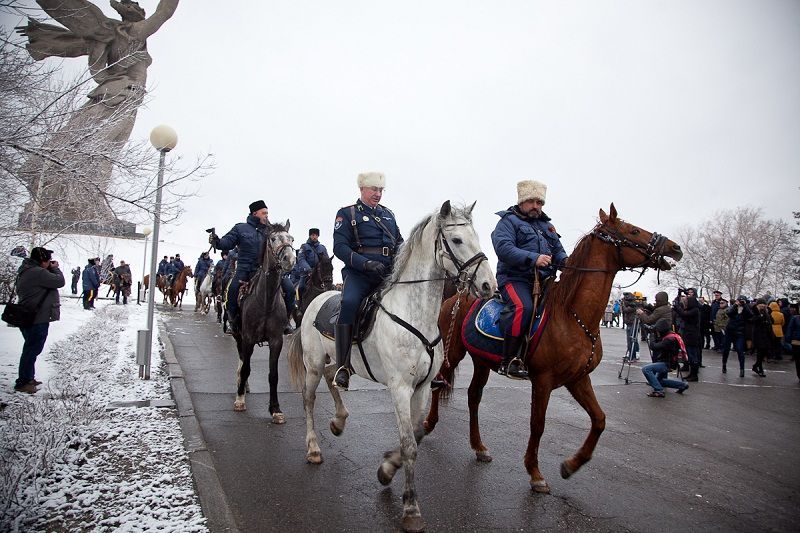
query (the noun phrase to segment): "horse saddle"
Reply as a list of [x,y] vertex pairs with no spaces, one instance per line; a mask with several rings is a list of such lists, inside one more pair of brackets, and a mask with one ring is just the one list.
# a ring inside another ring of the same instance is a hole
[[[341,292],[329,298],[321,307],[313,324],[318,331],[324,336],[332,340],[335,340],[335,327],[339,314],[341,306]],[[378,308],[377,302],[373,297],[375,292],[362,301],[358,311],[353,336],[353,343],[357,343],[363,341],[370,333],[374,324],[376,313]]]
[[[507,307],[499,297],[490,299],[480,299],[475,301],[468,312],[462,326],[462,341],[470,353],[480,357],[492,363],[499,364],[502,360],[504,334],[500,325],[501,318]],[[529,339],[528,352],[532,353],[537,347],[549,316],[545,308],[543,297],[538,307],[527,335]]]

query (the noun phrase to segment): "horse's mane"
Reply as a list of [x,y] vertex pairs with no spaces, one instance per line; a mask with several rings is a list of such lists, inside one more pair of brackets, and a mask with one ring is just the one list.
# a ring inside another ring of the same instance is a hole
[[[384,290],[390,288],[394,283],[398,281],[408,264],[411,256],[416,246],[420,244],[425,227],[433,221],[438,225],[440,222],[439,218],[440,214],[439,209],[419,221],[412,229],[408,237],[402,244],[396,254],[392,270],[391,275],[384,284]],[[451,205],[451,211],[450,216],[454,218],[465,218],[471,222],[471,215],[466,207],[456,207]]]
[[[547,308],[550,313],[557,312],[568,314],[574,309],[574,301],[577,290],[581,283],[586,272],[569,268],[563,270],[558,282],[554,283],[550,289],[547,298]],[[572,267],[585,266],[591,251],[591,244],[594,236],[593,232],[589,232],[582,237],[577,243],[573,252],[569,257],[565,264]]]

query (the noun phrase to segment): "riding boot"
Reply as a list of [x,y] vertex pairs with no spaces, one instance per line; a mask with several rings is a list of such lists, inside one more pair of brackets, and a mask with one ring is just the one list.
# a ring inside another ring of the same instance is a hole
[[519,379],[528,379],[528,372],[522,366],[522,362],[519,358],[519,353],[524,341],[524,337],[520,336],[518,337],[506,337],[503,342],[503,359],[498,370],[498,374]]
[[335,329],[335,342],[337,369],[334,379],[335,385],[340,389],[345,391],[349,389],[349,378],[351,373],[350,366],[350,354],[352,346],[353,328],[353,324],[336,324]]
[[297,328],[299,328],[301,323],[302,318],[302,314],[300,311],[299,306],[296,306],[292,311],[292,317],[294,320],[296,329]]

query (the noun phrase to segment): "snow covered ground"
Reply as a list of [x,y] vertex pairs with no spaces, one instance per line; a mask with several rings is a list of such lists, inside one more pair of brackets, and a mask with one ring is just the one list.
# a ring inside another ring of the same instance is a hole
[[157,338],[154,342],[151,380],[139,380],[135,355],[137,330],[145,328],[147,307],[134,304],[124,306],[105,301],[98,302],[97,311],[84,311],[78,301],[62,297],[61,321],[51,324],[45,351],[36,362],[37,379],[44,382],[35,396],[12,391],[23,339],[17,329],[0,326],[0,531],[207,531],[195,491],[175,408],[131,407],[109,409],[109,403],[127,400],[169,400],[170,389]]

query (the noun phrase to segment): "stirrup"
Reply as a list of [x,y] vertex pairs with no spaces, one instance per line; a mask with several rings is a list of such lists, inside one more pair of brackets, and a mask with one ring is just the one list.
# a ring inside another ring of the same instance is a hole
[[[518,357],[514,357],[506,364],[502,363],[496,372],[500,375],[505,376],[511,379],[525,380],[529,378],[529,374],[524,368],[522,360]],[[512,367],[516,361],[517,365],[516,368]],[[513,369],[510,372],[509,369]]]
[[[333,382],[336,387],[342,390],[347,391],[349,390],[349,378],[352,373],[349,368],[343,365],[338,368],[335,372]],[[343,372],[344,377],[341,384],[339,382],[339,375]]]

